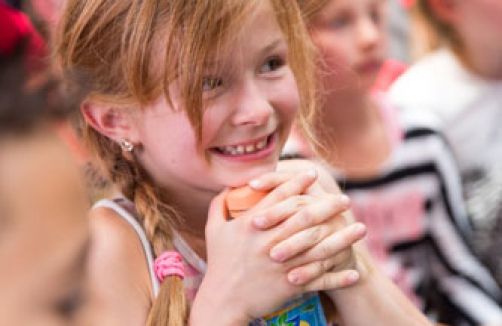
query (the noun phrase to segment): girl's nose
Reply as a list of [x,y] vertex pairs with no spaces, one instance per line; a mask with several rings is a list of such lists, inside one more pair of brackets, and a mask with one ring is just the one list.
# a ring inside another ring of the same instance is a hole
[[382,32],[380,27],[377,22],[374,21],[368,17],[360,20],[358,24],[358,32],[357,36],[358,38],[358,42],[364,50],[371,49],[377,45],[380,40],[381,34]]
[[256,126],[265,125],[268,121],[273,112],[273,108],[265,92],[259,89],[258,85],[252,82],[248,82],[241,90],[236,97],[235,111],[232,117],[232,123],[235,125],[245,125]]

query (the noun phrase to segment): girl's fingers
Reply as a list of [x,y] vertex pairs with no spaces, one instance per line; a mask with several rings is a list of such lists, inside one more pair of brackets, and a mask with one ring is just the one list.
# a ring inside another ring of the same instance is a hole
[[[266,191],[273,189],[291,179],[295,176],[300,175],[301,173],[295,173],[288,171],[276,171],[274,172],[266,173],[257,178],[254,179],[249,182],[249,186],[255,190]],[[309,171],[303,171],[304,174]]]
[[337,226],[345,222],[342,217],[337,216],[347,209],[349,205],[348,198],[331,195],[325,200],[319,200],[302,209],[284,222],[283,224],[277,227],[277,244],[271,251],[272,256],[279,257],[284,261],[318,244],[327,236],[332,233]]
[[302,209],[296,214],[289,219],[282,225],[280,230],[282,238],[284,239],[294,234],[311,227],[336,220],[338,220],[338,224],[345,222],[341,214],[350,208],[350,201],[348,197],[344,195],[338,195],[326,194],[320,199],[312,200],[310,204]]
[[[274,189],[252,209],[256,212],[260,210],[271,206],[290,197],[304,193],[306,189],[314,183],[317,177],[317,174],[315,170],[309,170],[309,171],[293,176],[289,175],[289,179],[283,180],[283,174],[275,173],[267,174],[266,177],[271,179],[275,174],[282,180],[278,185],[276,184]],[[257,190],[268,190],[272,188],[257,188],[250,186]],[[249,184],[252,185],[254,181]]]
[[360,223],[356,223],[342,229],[327,237],[320,243],[304,254],[297,257],[291,262],[294,266],[298,266],[312,262],[323,260],[336,256],[338,260],[338,265],[346,265],[351,258],[352,252],[351,247],[357,242],[364,238],[366,234],[366,228],[364,224]]
[[287,276],[288,280],[292,284],[299,285],[303,285],[307,283],[311,282],[320,277],[327,272],[333,268],[337,262],[336,257],[332,257],[325,260],[319,260],[297,268],[295,268],[288,272]]
[[344,270],[337,272],[329,272],[325,273],[321,276],[314,280],[304,285],[303,288],[306,292],[322,291],[333,290],[343,288],[350,286],[354,284],[359,280],[360,276],[359,272],[355,270]]
[[264,210],[262,214],[257,213],[256,217],[253,218],[253,224],[257,229],[265,230],[277,225],[290,217],[299,211],[302,207],[306,206],[309,202],[309,197],[301,195],[297,195],[289,198],[265,210]]
[[318,244],[332,232],[330,225],[317,225],[302,231],[290,237],[276,245],[270,250],[270,257],[275,261],[280,262],[284,262],[291,258],[304,252]]
[[[350,247],[365,236],[366,232],[366,227],[361,223],[355,223],[329,235],[309,250],[297,256],[291,255],[292,259],[287,265],[295,267],[309,264],[315,262],[322,261],[336,256],[338,262],[350,260],[352,258],[344,256],[351,254]],[[279,257],[283,262],[289,258],[283,259],[283,257],[291,253],[299,252],[300,250],[305,251],[304,246],[307,246],[307,241],[302,241],[300,238],[295,241],[288,242],[284,242],[274,247],[271,252],[271,258],[277,261]]]
[[228,210],[226,206],[226,201],[225,199],[228,193],[228,189],[226,189],[217,196],[212,200],[209,208],[207,225],[206,232],[214,229],[218,230],[221,223],[228,221]]

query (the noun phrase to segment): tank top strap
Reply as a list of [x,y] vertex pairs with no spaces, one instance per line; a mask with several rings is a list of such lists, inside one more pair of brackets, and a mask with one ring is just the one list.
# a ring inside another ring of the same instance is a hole
[[138,219],[134,212],[134,207],[126,207],[129,202],[126,198],[118,197],[113,199],[104,199],[99,201],[93,205],[93,209],[102,207],[110,209],[114,211],[128,223],[129,223],[137,234],[142,244],[148,265],[153,293],[155,298],[158,294],[160,285],[158,280],[155,275],[153,267],[154,265],[154,254],[151,246],[143,229],[138,221]]

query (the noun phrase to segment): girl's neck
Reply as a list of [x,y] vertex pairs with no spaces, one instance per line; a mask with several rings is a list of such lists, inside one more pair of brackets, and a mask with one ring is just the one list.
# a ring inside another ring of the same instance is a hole
[[210,203],[215,194],[207,191],[192,191],[186,192],[178,190],[169,194],[169,202],[174,203],[174,207],[180,216],[182,221],[180,225],[177,226],[177,232],[197,254],[200,257],[205,260],[206,258],[205,235],[205,231]]
[[380,113],[377,102],[367,92],[356,96],[340,96],[326,103],[323,109],[320,138],[324,147],[319,150],[322,155],[330,164],[344,173],[346,177],[355,179],[370,178],[379,173],[382,165],[391,154],[391,145],[388,135],[386,125]]
[[327,101],[323,107],[322,112],[319,117],[322,124],[322,128],[329,138],[332,145],[341,145],[346,142],[349,142],[364,130],[370,127],[375,121],[375,116],[373,108],[373,100],[368,92],[350,93],[338,94]]

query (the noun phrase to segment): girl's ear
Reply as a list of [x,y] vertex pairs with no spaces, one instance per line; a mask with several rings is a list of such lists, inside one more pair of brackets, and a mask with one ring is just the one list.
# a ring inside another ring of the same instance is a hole
[[133,136],[135,135],[133,123],[132,125],[130,117],[127,109],[119,109],[115,107],[87,102],[84,102],[80,109],[87,123],[94,129],[101,134],[119,143],[123,139],[134,142],[137,140]]
[[452,23],[456,21],[458,16],[458,5],[457,0],[427,0],[430,7],[439,20],[443,21],[445,23]]

